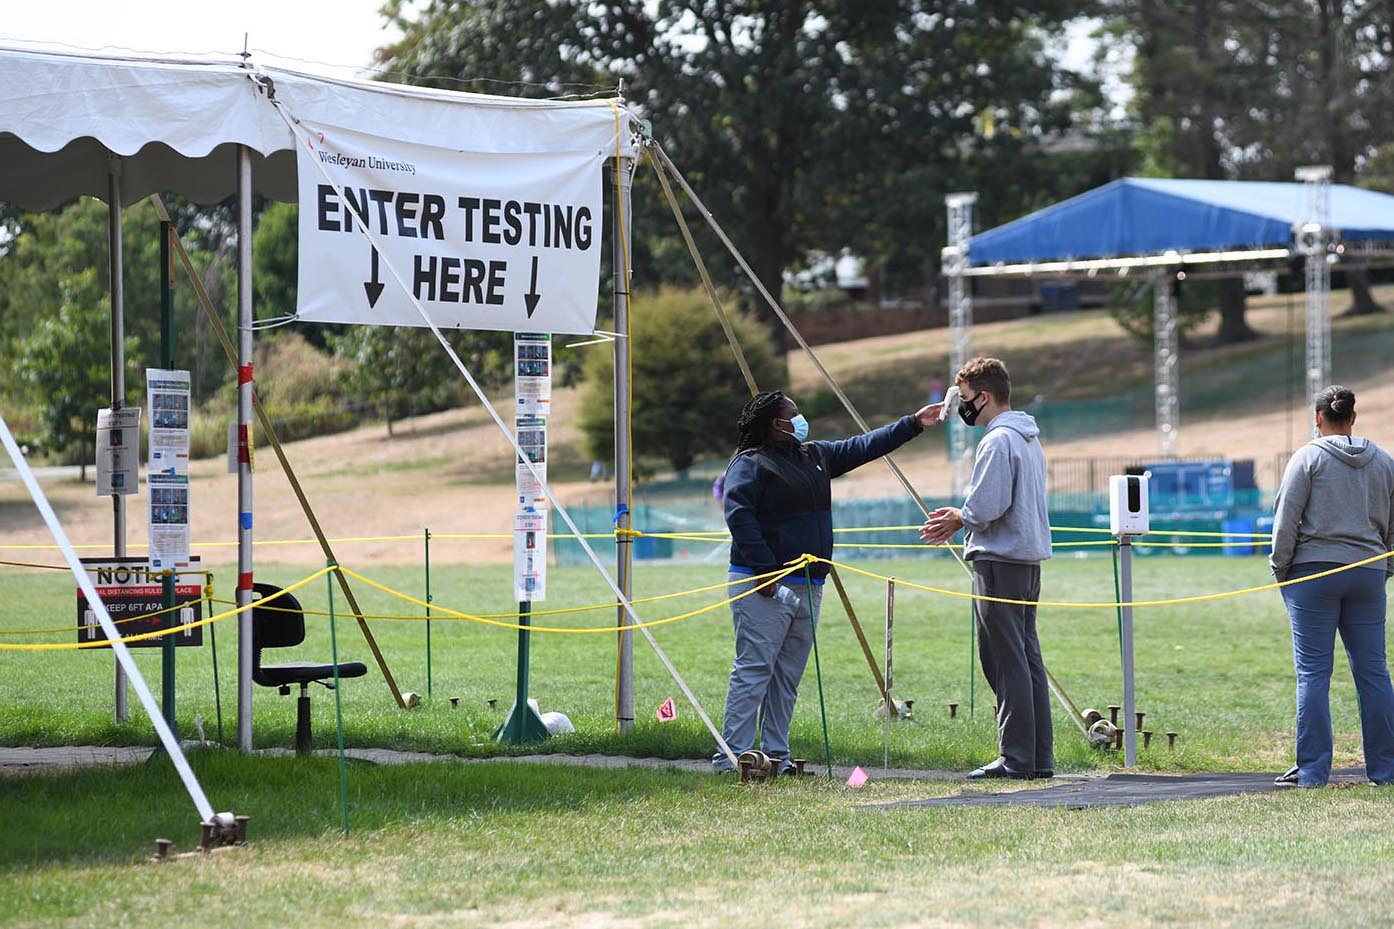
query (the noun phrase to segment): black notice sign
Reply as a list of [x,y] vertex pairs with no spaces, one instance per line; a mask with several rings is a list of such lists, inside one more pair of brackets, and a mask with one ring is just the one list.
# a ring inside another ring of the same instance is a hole
[[[81,561],[123,638],[164,629],[169,625],[170,614],[163,612],[163,580],[159,573],[150,573],[148,560],[144,558],[86,558]],[[184,625],[203,619],[203,572],[185,571],[176,575],[173,625]],[[107,642],[107,637],[80,587],[77,591],[77,639],[78,643]],[[172,634],[178,647],[200,647],[203,643],[203,626]],[[126,643],[128,647],[161,647],[165,638],[160,636]]]

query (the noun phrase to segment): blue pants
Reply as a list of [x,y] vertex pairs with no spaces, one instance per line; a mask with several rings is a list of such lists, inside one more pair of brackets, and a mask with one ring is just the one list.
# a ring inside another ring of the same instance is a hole
[[[796,607],[755,592],[731,604],[735,634],[735,656],[728,686],[722,735],[735,754],[754,748],[758,726],[761,750],[783,763],[789,760],[789,734],[798,688],[812,646],[813,624],[816,620],[822,596],[822,586],[808,586],[791,576],[780,581],[802,602]],[[739,595],[755,586],[748,575],[733,573],[729,577],[728,596]],[[725,755],[719,752],[713,757],[713,765],[719,769],[731,766]]]
[[[1328,782],[1332,762],[1333,744],[1329,697],[1335,637],[1339,631],[1357,691],[1367,778],[1378,784],[1394,782],[1394,691],[1385,659],[1385,575],[1382,568],[1358,568],[1281,589],[1292,626],[1296,680],[1296,758],[1300,786],[1321,786]],[[1289,581],[1335,568],[1336,564],[1308,563],[1292,566]]]

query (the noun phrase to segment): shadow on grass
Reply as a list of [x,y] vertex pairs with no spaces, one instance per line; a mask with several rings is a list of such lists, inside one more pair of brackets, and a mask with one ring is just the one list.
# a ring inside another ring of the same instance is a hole
[[[156,836],[173,839],[175,854],[197,845],[200,819],[167,758],[140,765],[0,779],[0,868],[11,871],[62,864],[79,866],[134,862],[152,853]],[[572,768],[547,765],[430,763],[385,766],[349,761],[347,772],[350,830],[356,835],[407,822],[467,821],[478,816],[562,816],[614,798],[639,799],[648,795],[721,789],[728,781],[674,770]],[[191,753],[189,761],[215,809],[250,815],[250,841],[336,838],[343,825],[337,759],[324,757],[252,758],[226,752]]]

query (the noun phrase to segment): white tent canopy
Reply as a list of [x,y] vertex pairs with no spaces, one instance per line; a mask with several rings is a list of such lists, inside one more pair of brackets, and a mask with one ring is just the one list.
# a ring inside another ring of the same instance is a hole
[[[325,78],[233,60],[176,61],[33,51],[0,46],[0,201],[31,210],[52,209],[85,194],[106,200],[110,212],[112,333],[112,406],[119,409],[124,393],[121,209],[155,192],[175,193],[209,204],[237,192],[238,302],[238,605],[252,603],[252,485],[249,438],[252,426],[252,194],[297,201],[297,153],[305,148],[286,120],[298,120],[318,131],[341,129],[443,149],[487,155],[576,154],[617,159],[616,179],[624,229],[616,228],[616,281],[628,281],[629,172],[637,156],[632,113],[618,100],[557,101],[507,98],[382,83]],[[251,751],[251,614],[239,617],[238,746]],[[113,496],[114,555],[125,555],[125,498]],[[616,284],[617,327],[627,326],[627,286]],[[118,674],[116,715],[125,720],[125,683]],[[615,352],[628,365],[628,340],[618,338]],[[629,614],[627,578],[622,595]]]
[[110,154],[118,156],[123,206],[156,192],[176,192],[202,203],[219,202],[236,189],[238,145],[252,151],[255,192],[280,200],[296,200],[296,141],[268,99],[272,93],[290,115],[312,123],[390,136],[409,133],[411,142],[470,152],[517,153],[594,151],[603,156],[634,156],[628,111],[610,100],[560,101],[510,98],[380,83],[326,78],[273,68],[247,67],[236,61],[164,61],[49,53],[0,47],[0,200],[33,210],[50,209],[81,195],[107,197]]

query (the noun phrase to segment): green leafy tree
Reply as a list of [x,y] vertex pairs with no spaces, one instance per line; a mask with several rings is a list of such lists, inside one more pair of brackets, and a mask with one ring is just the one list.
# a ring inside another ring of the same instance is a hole
[[[356,401],[376,407],[386,421],[390,436],[395,421],[407,416],[442,410],[463,401],[471,392],[452,361],[429,329],[379,326],[348,326],[330,338],[336,354],[350,363],[342,378],[343,387]],[[484,390],[495,389],[509,383],[512,375],[512,337],[511,333],[476,331],[448,331],[443,334]]]
[[[109,316],[95,270],[85,269],[56,281],[62,301],[56,310],[38,318],[33,327],[21,340],[21,352],[16,372],[26,398],[34,406],[48,451],[58,454],[63,462],[81,464],[80,479],[86,480],[86,465],[93,451],[96,410],[110,406]],[[134,349],[134,340],[127,340],[126,350]]]
[[[640,465],[662,461],[681,472],[702,455],[731,453],[734,444],[736,415],[750,395],[724,332],[703,291],[665,288],[636,295],[631,330],[632,384],[633,405],[631,423],[636,460]],[[614,411],[613,406],[613,350],[607,346],[588,347],[583,363],[584,393],[579,421],[591,456],[613,462]],[[744,313],[732,315],[733,328],[761,390],[777,387],[783,371],[760,324]]]
[[[1073,0],[942,2],[913,0],[695,0],[559,2],[548,0],[431,0],[423,4],[390,3],[385,11],[404,36],[380,56],[395,77],[472,89],[547,97],[625,80],[626,92],[652,120],[655,133],[748,258],[760,282],[779,296],[784,274],[817,255],[851,247],[880,263],[911,270],[924,280],[942,243],[943,194],[969,180],[1018,167],[1012,153],[1025,153],[1068,120],[1068,106],[1057,101],[1065,84],[1040,35],[1088,6]],[[681,266],[682,246],[646,230],[673,228],[657,195],[635,198],[636,252],[641,267],[655,271]],[[989,140],[973,134],[974,119],[986,111],[1005,129]],[[735,266],[724,259],[712,259],[712,271],[728,283],[739,283]],[[705,253],[718,255],[703,232]]]
[[[1135,52],[1131,79],[1140,144],[1152,172],[1214,178],[1291,181],[1297,165],[1331,164],[1336,183],[1358,182],[1363,167],[1376,165],[1379,145],[1386,140],[1385,117],[1394,98],[1394,8],[1375,0],[1101,0],[1113,34]],[[1245,321],[1242,288],[1235,278],[1220,287],[1221,341],[1237,341],[1254,336]],[[1346,265],[1355,313],[1377,311],[1363,265]]]

